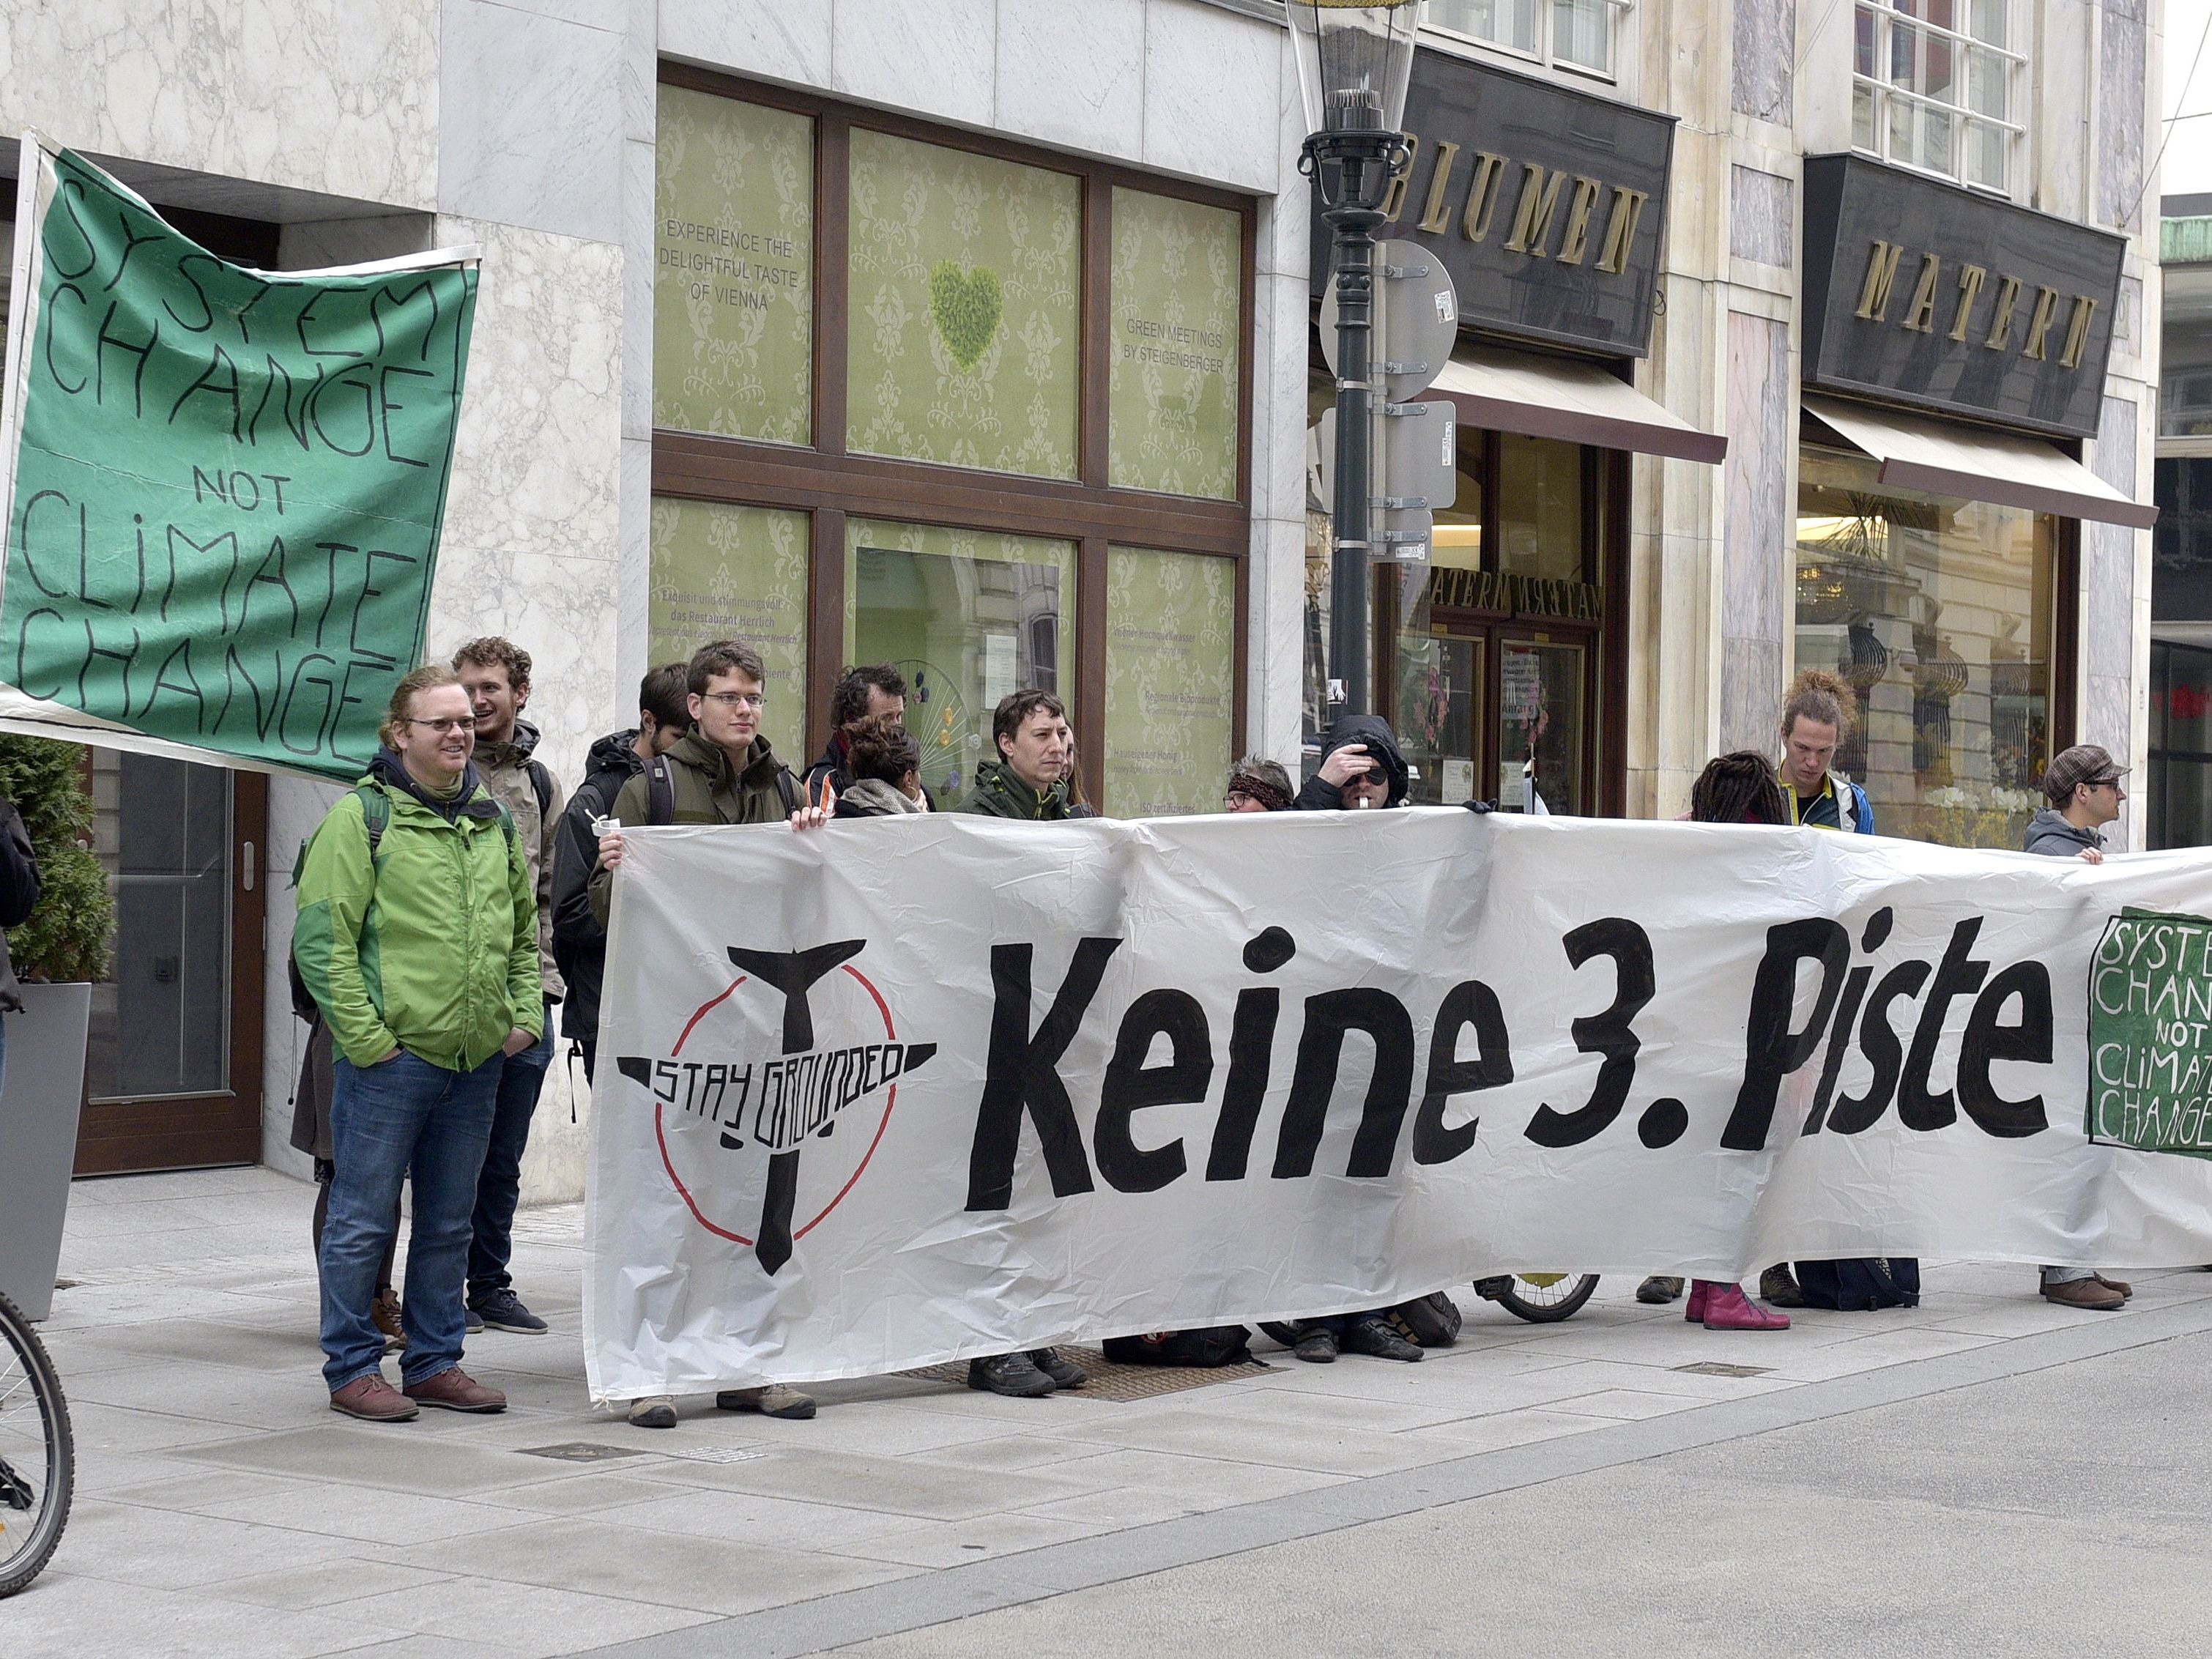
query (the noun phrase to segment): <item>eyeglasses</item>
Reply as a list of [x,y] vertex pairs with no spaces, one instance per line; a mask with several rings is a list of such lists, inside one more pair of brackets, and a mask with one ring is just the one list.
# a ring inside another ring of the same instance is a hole
[[764,693],[718,692],[702,694],[703,701],[720,704],[726,710],[748,707],[757,711],[765,708],[766,698]]
[[441,736],[454,732],[473,734],[478,723],[473,717],[419,719],[410,717],[405,723],[428,727]]
[[1224,798],[1224,805],[1228,810],[1235,811],[1243,806],[1253,804],[1253,798],[1240,792],[1230,792]]

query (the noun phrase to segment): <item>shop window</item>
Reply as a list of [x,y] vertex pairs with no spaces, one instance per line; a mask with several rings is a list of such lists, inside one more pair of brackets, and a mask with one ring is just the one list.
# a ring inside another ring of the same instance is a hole
[[1243,289],[1241,220],[1224,209],[1133,190],[1115,189],[1113,200],[1109,478],[1116,486],[1230,500],[1237,495],[1239,357]]
[[1986,502],[1917,495],[1878,483],[1876,463],[1866,457],[1808,447],[1801,455],[1796,561],[1796,664],[1832,669],[1858,691],[1862,724],[1839,747],[1835,768],[1868,789],[1881,833],[1951,845],[2016,848],[2041,799],[2037,787],[2051,751],[2051,694],[2055,641],[2054,572],[2058,521],[2051,516]]
[[2212,648],[2154,639],[2150,649],[2149,739],[2147,773],[2140,789],[2150,850],[2212,845]]
[[1499,434],[1498,562],[1501,571],[1545,580],[1579,580],[1584,573],[1583,456],[1580,447],[1550,439]]
[[796,767],[805,757],[808,516],[801,512],[657,496],[652,505],[647,657],[652,664],[688,659],[701,644],[737,637],[759,652],[768,672],[761,729],[776,752]]
[[1073,176],[859,128],[852,132],[848,315],[848,446],[855,452],[1062,478],[1076,476],[1082,191]]
[[[1457,433],[1458,486],[1454,507],[1436,512],[1429,562],[1377,568],[1375,708],[1390,720],[1412,771],[1408,797],[1416,805],[1454,804],[1478,795],[1510,811],[1584,816],[1611,808],[1601,787],[1601,683],[1607,647],[1605,495],[1624,457],[1568,443],[1461,426]],[[1315,747],[1335,712],[1324,701],[1329,546],[1328,519],[1309,510],[1307,738]],[[1333,398],[1333,384],[1318,371],[1310,378],[1310,403],[1316,412]]]
[[[910,715],[940,805],[958,805],[991,750],[988,716],[1001,695],[1024,685],[1054,690],[1069,707],[1087,796],[1106,799],[1107,696],[1096,679],[1111,650],[1105,603],[1078,609],[1077,590],[1103,597],[1127,548],[1224,575],[1231,635],[1244,626],[1240,568],[1252,541],[1246,465],[1255,204],[1248,198],[1128,169],[665,61],[661,64],[650,633],[652,659],[667,661],[721,634],[759,646],[771,669],[770,740],[795,759],[827,741],[830,692],[844,665],[886,659],[907,665]],[[1194,738],[1168,799],[1217,801],[1223,760]],[[1226,700],[1242,738],[1240,679]]]
[[653,423],[660,427],[793,444],[809,441],[811,419],[814,151],[813,122],[803,115],[664,84],[659,93],[654,290]]
[[1103,811],[1116,817],[1218,811],[1233,752],[1235,566],[1221,557],[1117,547],[1109,551],[1107,580],[1106,698]]
[[1613,72],[1614,11],[1627,0],[1431,0],[1428,26],[1540,61],[1610,77]]
[[999,700],[1018,689],[1054,691],[1074,716],[1073,667],[1066,645],[1074,616],[1075,545],[1066,541],[854,518],[848,521],[846,659],[854,662],[892,662],[908,683],[907,724],[921,746],[923,777],[941,810],[958,807],[972,787],[978,766],[996,758],[991,719]]
[[2015,150],[2021,137],[2026,33],[2015,26],[2013,0],[1856,0],[1855,18],[1853,96],[1853,149],[2002,195],[2012,192]]

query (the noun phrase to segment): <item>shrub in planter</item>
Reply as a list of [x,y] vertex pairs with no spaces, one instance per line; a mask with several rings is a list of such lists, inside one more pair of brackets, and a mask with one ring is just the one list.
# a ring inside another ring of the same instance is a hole
[[115,905],[104,872],[89,847],[94,805],[82,778],[80,746],[61,741],[0,733],[0,790],[16,807],[23,819],[39,864],[43,885],[40,902],[27,922],[8,933],[10,958],[19,979],[54,982],[99,981],[107,977]]

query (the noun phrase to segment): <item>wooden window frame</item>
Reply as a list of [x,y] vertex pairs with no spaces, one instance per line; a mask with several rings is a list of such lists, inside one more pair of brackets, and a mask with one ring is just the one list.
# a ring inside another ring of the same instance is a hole
[[[1257,207],[1252,198],[983,134],[968,132],[682,64],[660,62],[659,83],[802,114],[814,121],[813,443],[799,447],[654,427],[650,488],[653,495],[806,511],[811,516],[805,742],[810,757],[827,744],[829,698],[843,664],[847,517],[853,514],[931,526],[1047,537],[1075,544],[1075,722],[1081,785],[1090,800],[1103,799],[1107,555],[1109,546],[1211,555],[1236,561],[1232,741],[1236,755],[1246,746]],[[1056,172],[1079,180],[1083,213],[1078,365],[1078,477],[1058,480],[848,453],[846,444],[851,131],[856,127]],[[1170,495],[1108,483],[1113,190],[1119,185],[1235,211],[1242,226],[1237,496],[1228,501]]]

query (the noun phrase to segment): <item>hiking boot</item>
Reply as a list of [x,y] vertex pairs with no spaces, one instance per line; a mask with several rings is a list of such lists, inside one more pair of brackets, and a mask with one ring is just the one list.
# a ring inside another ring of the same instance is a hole
[[2043,1297],[2055,1304],[2090,1310],[2114,1310],[2122,1307],[2127,1298],[2094,1278],[2055,1284],[2045,1284],[2040,1290]]
[[782,1384],[769,1384],[762,1387],[718,1391],[715,1399],[716,1408],[727,1411],[751,1411],[770,1417],[789,1420],[808,1420],[815,1416],[817,1406],[812,1398]]
[[1420,1361],[1424,1357],[1423,1349],[1398,1334],[1381,1316],[1370,1315],[1355,1319],[1343,1334],[1342,1346],[1356,1353],[1409,1363]]
[[470,1300],[471,1331],[486,1328],[514,1334],[544,1334],[549,1329],[546,1322],[532,1313],[510,1288],[500,1287]]
[[464,1413],[489,1414],[504,1411],[507,1401],[502,1392],[476,1382],[455,1365],[403,1389],[406,1397],[420,1405],[433,1406]]
[[678,1419],[675,1401],[673,1396],[662,1395],[641,1398],[629,1402],[628,1420],[631,1426],[652,1429],[671,1429],[676,1425]]
[[416,1405],[392,1388],[380,1373],[371,1373],[357,1378],[330,1395],[331,1409],[368,1422],[397,1422],[414,1419],[419,1413]]
[[2130,1283],[2112,1279],[2100,1273],[2093,1275],[2096,1282],[2120,1295],[2124,1299],[2132,1296],[2132,1288]]
[[1328,1328],[1318,1328],[1304,1332],[1291,1349],[1293,1358],[1308,1363],[1331,1364],[1338,1358],[1339,1346],[1335,1333]]
[[1038,1398],[1055,1391],[1056,1385],[1052,1377],[1042,1370],[1025,1354],[1019,1352],[971,1360],[967,1378],[969,1387],[1015,1398]]
[[401,1304],[398,1293],[387,1285],[378,1291],[372,1303],[372,1320],[386,1338],[386,1352],[404,1349],[406,1342],[401,1315]]
[[1648,1304],[1665,1304],[1672,1302],[1683,1292],[1684,1280],[1682,1277],[1654,1274],[1645,1278],[1638,1286],[1635,1295],[1638,1302]]
[[1761,1307],[1748,1297],[1739,1285],[1717,1283],[1699,1287],[1706,1290],[1701,1322],[1707,1330],[1778,1330],[1789,1328],[1791,1322],[1786,1314]]
[[1759,1295],[1761,1299],[1778,1307],[1800,1309],[1806,1305],[1802,1291],[1793,1276],[1789,1263],[1774,1264],[1764,1271],[1760,1276]]
[[1070,1389],[1085,1387],[1091,1379],[1079,1365],[1060,1355],[1057,1350],[1050,1348],[1029,1351],[1027,1357],[1035,1367],[1052,1380],[1056,1388]]

